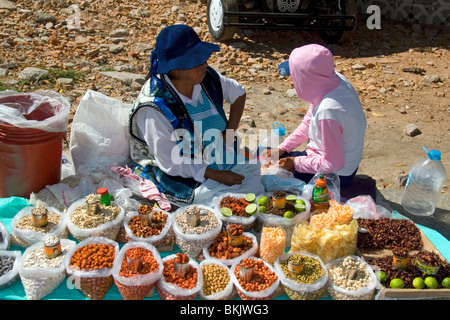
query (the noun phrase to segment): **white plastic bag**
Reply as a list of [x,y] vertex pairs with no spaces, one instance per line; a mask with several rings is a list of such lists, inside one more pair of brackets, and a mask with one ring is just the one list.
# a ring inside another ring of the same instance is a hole
[[109,168],[110,166],[121,165],[128,162],[130,158],[129,153],[129,145],[128,118],[132,105],[123,103],[120,101],[106,96],[96,91],[88,90],[83,97],[79,104],[72,123],[70,139],[70,148],[71,156],[76,172],[82,166],[92,170]]
[[0,223],[0,250],[9,250],[10,246],[10,236],[9,232],[6,227],[1,221]]
[[8,272],[0,276],[0,289],[2,289],[6,288],[11,285],[19,278],[19,274],[20,262],[22,257],[22,253],[19,251],[6,251],[0,250],[0,257],[10,258],[14,258],[14,261],[12,269]]
[[231,193],[226,193],[218,197],[214,198],[214,208],[217,214],[223,222],[224,227],[230,224],[239,224],[243,226],[245,231],[250,230],[253,226],[256,220],[258,213],[253,214],[248,217],[245,217],[233,215],[230,217],[226,217],[221,214],[221,208],[220,204],[223,198],[229,196],[238,199],[245,198],[245,194]]
[[368,219],[392,218],[392,213],[384,207],[377,205],[370,195],[359,196],[349,199],[345,204],[349,206],[354,212],[353,219],[361,218]]
[[[208,295],[206,295],[202,288],[199,293],[201,299],[206,300],[232,300],[236,295],[237,294],[234,288],[234,285],[230,277],[229,281],[226,287],[221,291]],[[221,267],[226,269],[228,273],[229,276],[230,274],[230,270],[227,266],[220,262],[211,260],[210,259],[206,259],[200,262],[200,269],[204,266],[211,265],[217,265]],[[203,282],[205,281],[203,277]]]
[[266,191],[271,192],[278,190],[288,191],[297,193],[301,193],[306,184],[305,182],[295,178],[293,173],[286,170],[282,168],[277,165],[272,164],[268,166],[262,166],[261,173],[261,181]]
[[[329,192],[329,200],[333,199],[340,203],[340,179],[338,173],[332,172],[334,173],[323,173],[325,179],[327,183],[327,187]],[[303,188],[303,194],[306,198],[310,199],[312,198],[313,190],[316,184],[316,181],[322,173],[318,171],[313,177]]]

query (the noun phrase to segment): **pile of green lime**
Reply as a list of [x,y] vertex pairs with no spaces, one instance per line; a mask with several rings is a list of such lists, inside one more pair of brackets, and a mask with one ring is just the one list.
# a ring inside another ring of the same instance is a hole
[[266,196],[261,196],[258,200],[259,209],[261,213],[266,213],[266,206],[269,202],[269,198]]

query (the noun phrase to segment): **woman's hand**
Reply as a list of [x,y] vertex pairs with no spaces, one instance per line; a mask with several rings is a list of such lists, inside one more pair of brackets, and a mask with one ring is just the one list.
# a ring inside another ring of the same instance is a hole
[[230,170],[217,170],[209,168],[207,168],[205,172],[205,178],[207,179],[211,179],[223,184],[230,186],[238,184],[242,184],[243,179],[244,180],[245,176],[242,175],[234,172]]
[[261,153],[260,158],[270,158],[273,160],[279,159],[285,152],[285,151],[278,148],[273,148],[269,149],[266,149]]
[[280,167],[290,172],[293,172],[295,169],[294,161],[294,157],[287,157],[279,160],[278,163],[279,167]]

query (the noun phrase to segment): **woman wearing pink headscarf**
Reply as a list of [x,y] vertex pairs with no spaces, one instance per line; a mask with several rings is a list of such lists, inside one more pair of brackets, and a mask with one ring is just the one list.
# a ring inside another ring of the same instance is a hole
[[[355,175],[362,158],[366,121],[357,93],[349,81],[342,75],[334,70],[334,59],[332,53],[326,48],[317,44],[311,44],[294,49],[288,60],[280,64],[279,71],[282,75],[291,75],[298,97],[302,100],[310,103],[309,109],[303,120],[294,132],[285,139],[277,148],[267,151],[267,156],[278,154],[280,158],[278,162],[279,166],[293,173],[298,178],[308,183],[317,172],[326,173],[337,173],[340,178],[341,187],[347,185]],[[304,151],[291,152],[305,142],[308,142]]]

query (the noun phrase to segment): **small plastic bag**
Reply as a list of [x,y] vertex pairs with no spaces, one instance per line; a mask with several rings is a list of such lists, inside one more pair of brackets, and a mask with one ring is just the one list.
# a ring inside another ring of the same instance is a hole
[[[197,280],[195,286],[189,289],[185,289],[173,283],[167,282],[164,275],[157,281],[156,285],[156,289],[159,296],[162,300],[194,300],[198,295],[200,291],[203,286],[203,281],[201,269],[199,264],[194,259],[189,259],[189,267],[195,269],[197,274]],[[165,267],[165,263],[175,258],[176,254],[172,254],[163,258],[163,264]]]
[[71,260],[72,256],[76,250],[85,246],[93,244],[105,244],[114,247],[115,251],[114,258],[115,260],[119,251],[119,246],[117,242],[104,237],[89,237],[76,245],[75,247],[71,248],[65,257],[64,264],[66,272],[74,284],[74,288],[79,289],[85,296],[91,300],[102,300],[113,284],[114,283],[114,279],[112,275],[112,268],[104,268],[87,270],[81,270],[77,267],[71,265]]
[[316,180],[318,179],[320,174],[323,174],[325,179],[327,183],[327,187],[329,192],[329,199],[331,200],[333,199],[340,203],[340,180],[339,176],[336,172],[330,171],[326,171],[327,173],[322,173],[322,171],[325,172],[323,169],[315,174],[311,180],[304,186],[302,195],[308,199],[312,199],[313,190],[316,184]]
[[294,174],[282,168],[277,165],[269,164],[271,165],[262,166],[261,173],[261,181],[266,191],[269,192],[280,190],[292,192],[302,192],[302,191],[306,184],[305,182],[295,178]]
[[[163,264],[158,250],[151,244],[143,242],[133,242],[126,243],[120,250],[114,262],[112,273],[115,283],[122,297],[126,300],[142,300],[153,288],[156,283],[162,275],[163,269]],[[141,248],[147,250],[152,254],[158,265],[159,268],[149,273],[140,273],[138,272],[129,277],[120,275],[121,268],[124,261],[127,250],[132,249],[133,248]]]
[[[48,265],[53,267],[44,267],[40,265],[45,261],[49,262],[50,258],[45,257],[42,259],[38,259],[39,255],[35,252],[40,250],[42,256],[45,254],[43,241],[35,243],[27,248],[23,254],[19,270],[19,274],[28,300],[39,300],[51,293],[61,284],[66,277],[64,261],[68,253],[76,244],[74,241],[66,239],[60,239],[61,251],[60,255],[50,259],[52,263],[48,262]],[[27,262],[30,260],[29,259],[34,261]]]
[[354,219],[360,218],[369,219],[392,218],[392,213],[388,210],[381,206],[377,205],[370,195],[362,195],[364,196],[359,196],[349,199],[345,204],[349,206],[353,209],[354,213]]
[[3,289],[8,287],[14,283],[19,277],[19,273],[20,263],[22,256],[21,252],[19,251],[2,251],[4,250],[0,251],[0,257],[5,258],[13,258],[14,262],[11,270],[0,276],[0,289]]
[[200,269],[204,266],[211,265],[217,265],[227,271],[229,278],[229,282],[223,290],[207,295],[204,291],[205,282],[205,278],[203,274],[203,284],[202,288],[199,293],[200,298],[204,300],[232,300],[236,298],[237,294],[230,276],[230,270],[227,266],[220,262],[210,259],[206,259],[200,262]]
[[9,250],[10,246],[10,236],[9,232],[6,227],[1,221],[0,223],[0,250]]
[[[292,300],[316,300],[323,296],[327,289],[328,273],[327,269],[320,257],[306,252],[289,252],[279,257],[275,263],[275,269],[280,279],[281,284],[288,297]],[[295,280],[286,275],[281,266],[282,262],[287,260],[291,255],[303,255],[315,259],[319,262],[322,269],[324,273],[319,279],[312,283],[303,283]]]
[[235,215],[229,217],[225,217],[221,212],[221,201],[226,197],[232,197],[238,199],[245,198],[245,194],[227,193],[214,199],[214,209],[216,210],[217,214],[223,222],[224,227],[230,224],[239,224],[243,226],[245,231],[249,231],[254,225],[258,214],[256,213],[248,217],[244,217]]

